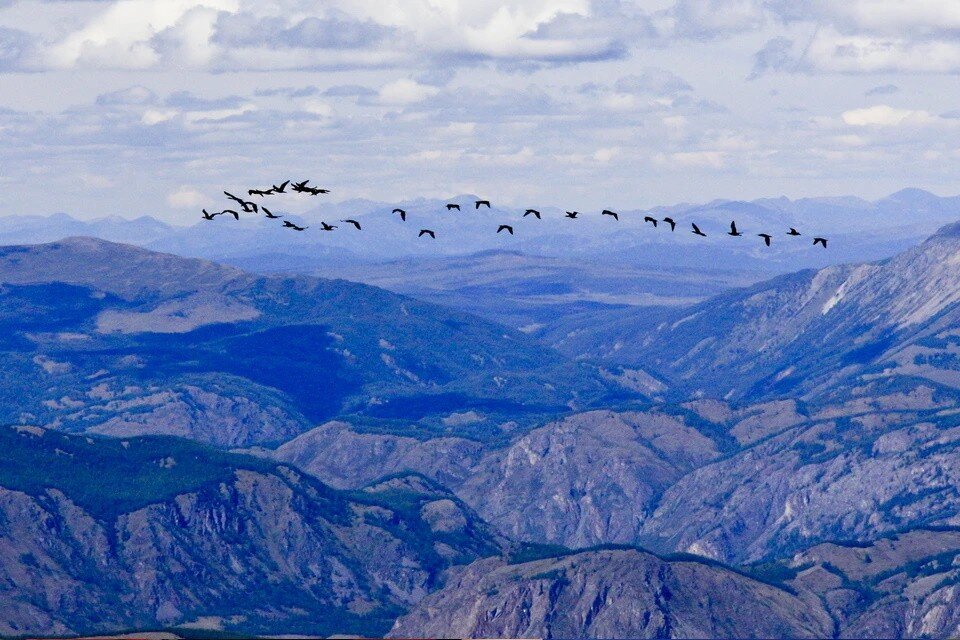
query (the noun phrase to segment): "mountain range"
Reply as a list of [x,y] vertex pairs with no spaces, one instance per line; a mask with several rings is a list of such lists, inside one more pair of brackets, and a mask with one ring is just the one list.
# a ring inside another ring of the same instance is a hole
[[[949,224],[915,246],[871,262],[833,264],[756,281],[756,272],[734,270],[697,284],[694,269],[664,275],[678,284],[671,291],[650,267],[625,267],[628,296],[673,291],[670,304],[603,298],[617,287],[601,264],[520,251],[403,258],[365,272],[385,287],[322,277],[312,262],[260,273],[91,238],[0,248],[0,387],[0,443],[11,459],[0,472],[0,609],[4,635],[107,633],[127,629],[172,629],[177,632],[590,637],[944,637],[960,633],[960,381],[958,377],[960,225]],[[910,201],[935,218],[949,205],[910,191],[862,209],[893,225],[897,202]],[[796,216],[812,203],[752,203]],[[853,211],[858,203],[841,198],[836,210]]]

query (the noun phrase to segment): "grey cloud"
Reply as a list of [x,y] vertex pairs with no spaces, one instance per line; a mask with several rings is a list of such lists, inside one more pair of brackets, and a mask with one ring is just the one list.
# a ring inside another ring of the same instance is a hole
[[148,105],[156,103],[157,97],[153,91],[140,85],[102,94],[96,97],[95,104],[102,106]]
[[885,85],[877,86],[870,89],[863,94],[866,96],[889,95],[899,92],[900,88],[896,85],[892,84],[887,84]]
[[790,70],[797,64],[792,54],[794,43],[791,39],[783,37],[777,37],[770,40],[757,52],[753,56],[754,63],[752,72],[747,79],[754,79],[770,71]]
[[692,87],[682,78],[667,70],[652,68],[647,68],[639,74],[628,75],[617,80],[614,85],[614,89],[620,93],[657,95],[670,96],[692,91]]
[[245,103],[245,99],[239,96],[231,96],[213,99],[203,98],[197,96],[188,91],[178,91],[169,95],[164,102],[164,105],[189,110],[200,111],[224,109],[230,109],[238,107]]
[[0,27],[0,71],[19,68],[20,64],[34,45],[34,37],[23,30]]
[[318,49],[357,49],[377,45],[392,35],[395,29],[370,21],[359,21],[345,14],[335,14],[324,18],[310,17],[292,25],[283,17],[259,17],[249,13],[234,13],[221,12],[216,23],[212,41],[224,46],[233,47],[299,48]]
[[320,91],[316,86],[306,86],[304,87],[280,87],[254,90],[254,95],[260,97],[273,97],[278,96],[290,98],[298,98],[307,97],[315,95]]
[[377,91],[367,87],[358,85],[339,85],[328,88],[321,94],[326,97],[372,97],[377,95]]

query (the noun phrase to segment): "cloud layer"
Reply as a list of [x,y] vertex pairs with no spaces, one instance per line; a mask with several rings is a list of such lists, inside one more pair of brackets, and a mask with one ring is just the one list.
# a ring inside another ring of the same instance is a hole
[[651,0],[508,0],[482,3],[471,0],[14,0],[0,0],[0,83],[23,88],[0,97],[0,163],[10,168],[0,182],[24,185],[31,197],[8,190],[0,197],[1,214],[65,208],[78,213],[152,213],[178,218],[231,182],[302,171],[327,178],[344,195],[384,198],[494,190],[504,198],[592,206],[650,205],[684,199],[848,192],[875,195],[911,184],[935,189],[951,183],[958,159],[955,74],[960,72],[960,6],[953,0]]

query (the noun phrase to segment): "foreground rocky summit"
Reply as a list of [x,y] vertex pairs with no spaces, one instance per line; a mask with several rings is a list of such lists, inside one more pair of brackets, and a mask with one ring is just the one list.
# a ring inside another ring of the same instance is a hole
[[603,550],[512,565],[500,559],[481,560],[462,571],[445,589],[425,599],[415,611],[399,619],[391,632],[391,636],[476,637],[705,638],[726,637],[763,638],[786,637],[830,637],[833,633],[833,622],[824,608],[811,604],[781,588],[759,582],[728,569],[698,561],[666,560],[638,550]]

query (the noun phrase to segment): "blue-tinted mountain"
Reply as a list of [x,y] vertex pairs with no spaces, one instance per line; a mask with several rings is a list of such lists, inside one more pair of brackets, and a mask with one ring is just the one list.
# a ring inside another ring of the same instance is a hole
[[224,452],[177,438],[157,437],[115,439],[75,435],[32,427],[0,427],[0,444],[5,454],[0,476],[0,630],[4,636],[95,634],[132,629],[192,628],[194,633],[232,632],[237,634],[382,635],[396,616],[442,584],[442,572],[450,566],[501,553],[505,543],[454,496],[419,476],[388,477],[357,492],[338,492],[288,466]]
[[[343,415],[387,429],[435,430],[487,440],[502,437],[499,423],[514,420],[529,422],[600,402],[617,402],[637,395],[604,378],[589,364],[571,362],[518,331],[362,284],[310,277],[257,276],[229,267],[92,239],[72,239],[48,245],[7,247],[0,250],[0,321],[3,325],[1,417],[7,421],[118,435],[161,432],[226,445],[281,442],[324,420]],[[453,412],[482,411],[487,420],[459,427],[442,420]]]

